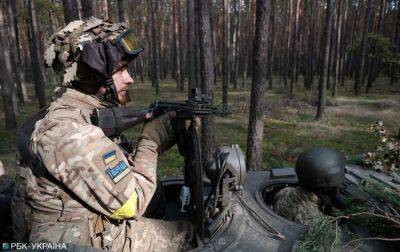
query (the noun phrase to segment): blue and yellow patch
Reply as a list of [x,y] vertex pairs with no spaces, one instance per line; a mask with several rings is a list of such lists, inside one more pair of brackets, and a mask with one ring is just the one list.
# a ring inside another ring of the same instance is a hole
[[103,160],[105,164],[106,165],[110,163],[116,159],[116,152],[115,150],[110,152],[109,152],[105,154],[101,157],[103,157]]
[[120,161],[116,166],[109,168],[106,171],[107,175],[112,179],[114,183],[117,183],[125,177],[130,171],[127,164],[123,161]]

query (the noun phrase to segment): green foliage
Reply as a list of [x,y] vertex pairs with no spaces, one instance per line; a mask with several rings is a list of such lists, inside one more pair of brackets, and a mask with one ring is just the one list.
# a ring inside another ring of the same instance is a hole
[[[368,33],[367,38],[368,41],[367,54],[369,58],[375,60],[380,61],[385,65],[384,72],[387,74],[391,73],[395,75],[400,77],[400,55],[398,52],[398,45],[393,45],[388,37],[384,37],[383,35],[374,33]],[[361,49],[361,35],[356,40],[354,44],[351,49],[356,52],[359,53]]]
[[380,182],[374,181],[372,180],[368,180],[364,186],[366,191],[371,195],[377,199],[378,199],[388,204],[390,204],[398,210],[396,211],[400,211],[400,194],[392,189],[388,186]]
[[389,39],[389,38],[383,36],[379,34],[372,33],[368,33],[368,38],[370,47],[375,49],[374,51],[370,50],[368,57],[375,59],[381,60],[385,63],[391,63],[400,64],[400,58],[399,54],[395,52],[396,46],[392,45]]
[[[370,232],[372,236],[385,237],[392,238],[396,238],[400,237],[400,230],[392,227],[394,223],[386,219],[380,217],[364,214],[366,215],[360,215],[351,217],[350,221],[353,223],[363,227]],[[372,211],[373,207],[365,202],[357,199],[352,198],[348,200],[346,204],[348,207],[344,211],[345,214],[354,214],[356,213]]]
[[[373,236],[387,237],[392,238],[396,238],[400,237],[400,229],[393,228],[394,223],[387,219],[378,216],[368,215],[359,215],[357,216],[351,217],[350,221],[359,225],[365,228],[370,231]],[[370,179],[363,185],[363,189],[370,195],[381,202],[387,205],[391,205],[396,211],[400,211],[400,195],[393,190],[389,187],[382,183]],[[383,214],[379,211],[377,211],[376,206],[370,202],[350,197],[344,202],[346,207],[342,210],[344,215],[349,215],[362,212],[369,212],[371,213],[375,212],[381,214]]]
[[322,216],[314,221],[307,229],[303,234],[298,242],[298,246],[297,250],[300,252],[317,251],[340,251],[340,246],[341,246],[346,235],[346,230],[338,226],[338,224],[333,216]]
[[[345,199],[345,208],[334,213],[335,216],[323,216],[315,220],[307,229],[299,240],[298,247],[298,251],[339,251],[343,242],[356,238],[355,236],[346,230],[344,225],[338,226],[339,216],[351,216],[348,220],[352,223],[365,228],[373,236],[392,238],[396,238],[400,237],[400,229],[394,227],[394,223],[390,219],[368,214],[358,214],[361,213],[376,213],[386,217],[391,216],[385,214],[377,209],[375,205],[370,202],[352,197]],[[366,192],[378,200],[392,206],[396,211],[400,211],[400,195],[389,187],[382,183],[371,180],[367,180],[363,187]]]
[[[385,63],[391,63],[400,64],[400,55],[396,51],[396,46],[391,43],[389,39],[380,34],[372,33],[368,33],[367,37],[368,43],[368,50],[367,54],[369,58],[373,59],[380,60]],[[356,52],[360,52],[361,48],[361,37],[358,37],[353,46],[352,50]]]

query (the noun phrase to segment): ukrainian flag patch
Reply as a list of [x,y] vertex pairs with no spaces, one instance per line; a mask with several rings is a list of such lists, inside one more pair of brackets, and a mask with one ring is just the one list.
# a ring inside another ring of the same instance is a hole
[[116,159],[116,152],[115,150],[110,152],[109,152],[105,154],[101,157],[103,157],[103,160],[105,164],[106,165],[110,163]]
[[116,166],[109,168],[106,171],[107,175],[112,179],[114,183],[117,183],[125,177],[130,171],[127,164],[123,161],[120,161]]

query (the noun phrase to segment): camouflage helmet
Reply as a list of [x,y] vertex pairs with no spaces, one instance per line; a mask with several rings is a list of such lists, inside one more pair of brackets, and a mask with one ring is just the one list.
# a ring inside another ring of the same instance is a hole
[[[44,56],[44,64],[48,67],[53,67],[54,70],[61,73],[63,78],[62,86],[71,86],[77,82],[84,82],[99,88],[99,85],[105,85],[111,78],[113,71],[117,70],[126,65],[136,57],[137,57],[141,50],[127,58],[118,43],[120,35],[131,31],[126,23],[114,23],[91,17],[87,19],[72,21],[64,28],[52,35],[49,40],[47,49]],[[144,48],[138,43],[142,49]]]
[[300,186],[313,190],[317,190],[323,192],[328,192],[344,182],[345,172],[344,174],[345,166],[345,158],[340,152],[332,148],[324,147],[316,147],[306,151],[299,156],[296,162],[295,171],[297,175]]

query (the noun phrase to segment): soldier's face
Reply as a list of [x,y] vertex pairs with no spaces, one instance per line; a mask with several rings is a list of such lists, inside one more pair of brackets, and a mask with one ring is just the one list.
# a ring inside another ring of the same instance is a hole
[[133,84],[134,80],[133,79],[130,75],[127,69],[125,68],[126,69],[122,69],[119,71],[115,72],[112,76],[113,81],[117,91],[118,98],[120,102],[121,105],[124,105],[130,100],[128,91],[129,85]]

